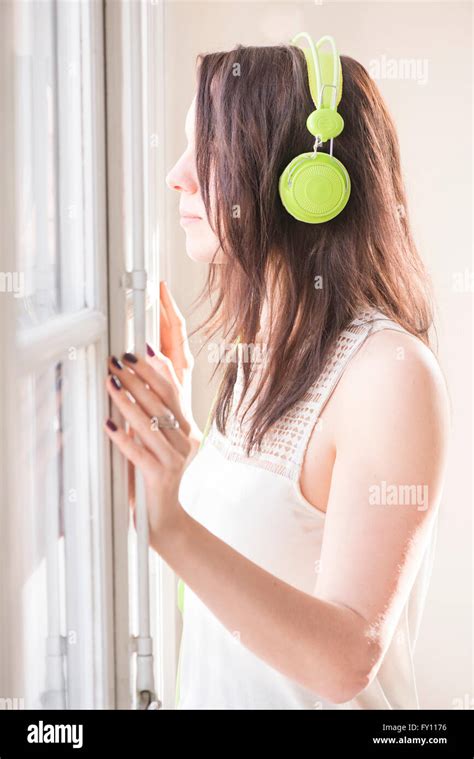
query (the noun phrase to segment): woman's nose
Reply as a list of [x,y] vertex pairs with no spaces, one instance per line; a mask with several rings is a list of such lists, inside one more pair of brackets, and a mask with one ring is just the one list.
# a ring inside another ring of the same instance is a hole
[[197,181],[193,173],[191,165],[187,165],[186,161],[180,159],[172,168],[168,173],[166,177],[166,183],[169,188],[173,190],[189,192],[195,192],[197,188]]

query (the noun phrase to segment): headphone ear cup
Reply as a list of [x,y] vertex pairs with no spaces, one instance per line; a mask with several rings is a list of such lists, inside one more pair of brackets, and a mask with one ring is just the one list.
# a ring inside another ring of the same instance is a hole
[[338,215],[347,204],[351,189],[349,174],[341,162],[333,156],[326,153],[316,153],[312,152],[302,154],[293,159],[281,175],[279,182],[279,194],[285,208],[295,219],[308,223],[322,223],[331,219]]

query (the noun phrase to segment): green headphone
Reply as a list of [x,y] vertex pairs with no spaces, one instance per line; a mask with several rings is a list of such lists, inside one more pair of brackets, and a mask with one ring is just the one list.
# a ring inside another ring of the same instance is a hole
[[[346,205],[350,195],[351,187],[349,175],[342,163],[332,155],[333,139],[343,131],[344,125],[343,119],[337,111],[337,106],[342,96],[342,70],[334,39],[330,36],[324,36],[315,45],[308,33],[302,31],[291,40],[291,44],[295,44],[296,40],[304,36],[309,43],[309,49],[303,48],[307,62],[310,93],[317,109],[308,116],[306,123],[309,132],[315,136],[313,151],[296,156],[285,169],[279,180],[279,191],[282,202],[287,211],[298,220],[314,224],[326,222],[339,214]],[[330,139],[330,153],[317,152],[319,146]],[[331,53],[320,53],[319,48],[327,41],[331,47]]]

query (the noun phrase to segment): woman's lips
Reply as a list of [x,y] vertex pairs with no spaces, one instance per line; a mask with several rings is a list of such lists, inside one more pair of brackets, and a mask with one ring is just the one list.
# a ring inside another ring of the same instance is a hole
[[180,219],[180,224],[188,226],[187,225],[195,223],[200,221],[201,217],[193,215],[181,214]]

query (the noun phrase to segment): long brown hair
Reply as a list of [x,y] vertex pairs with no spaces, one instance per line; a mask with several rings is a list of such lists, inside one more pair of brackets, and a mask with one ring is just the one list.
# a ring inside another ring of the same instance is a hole
[[[343,93],[339,108],[346,128],[334,142],[333,154],[342,161],[349,173],[352,188],[349,202],[341,214],[329,222],[313,226],[296,220],[284,210],[278,192],[278,178],[293,156],[312,150],[314,139],[304,124],[314,106],[309,90],[306,60],[301,49],[291,45],[248,47],[238,45],[233,51],[199,55],[196,106],[196,166],[204,204],[225,256],[226,264],[210,264],[208,279],[200,300],[209,297],[214,301],[210,315],[203,325],[208,336],[219,333],[227,343],[255,344],[264,302],[272,303],[276,286],[279,296],[277,312],[272,314],[264,374],[247,407],[254,409],[247,439],[247,452],[258,446],[269,427],[299,400],[319,376],[331,347],[341,332],[363,309],[376,307],[428,344],[428,330],[432,321],[431,302],[426,273],[412,237],[400,166],[399,145],[394,124],[375,83],[362,65],[350,57],[342,55]],[[237,371],[236,363],[227,362],[213,413],[218,429],[225,433]],[[252,367],[245,363],[242,402],[249,388]],[[315,277],[323,284],[315,289]]]

